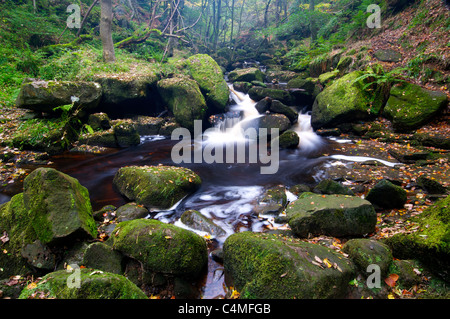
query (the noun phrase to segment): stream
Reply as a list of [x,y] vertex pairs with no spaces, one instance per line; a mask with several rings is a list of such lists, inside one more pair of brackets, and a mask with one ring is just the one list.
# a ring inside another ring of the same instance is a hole
[[[179,219],[182,213],[191,209],[196,210],[212,220],[226,231],[227,235],[221,238],[213,238],[210,245],[210,251],[221,247],[226,237],[234,233],[248,230],[258,232],[281,225],[274,224],[273,217],[256,215],[253,209],[259,196],[269,187],[283,185],[287,187],[299,184],[315,184],[324,177],[324,171],[331,161],[342,160],[357,161],[358,158],[347,159],[337,154],[325,157],[321,154],[332,153],[333,144],[343,142],[319,137],[313,131],[310,124],[310,113],[298,109],[299,113],[298,123],[291,128],[298,133],[301,142],[297,149],[279,151],[279,170],[277,174],[271,175],[260,174],[260,164],[245,163],[241,164],[182,164],[181,166],[191,169],[201,177],[202,185],[198,191],[167,211],[150,211],[149,218],[187,228]],[[172,148],[179,142],[159,136],[143,136],[139,146],[121,150],[116,150],[100,155],[67,152],[52,158],[52,167],[75,178],[89,190],[94,212],[107,205],[120,206],[128,202],[114,189],[113,178],[119,168],[126,166],[163,165],[176,166],[171,159]],[[231,97],[235,103],[230,109],[229,113],[216,123],[215,129],[193,143],[216,144],[224,146],[229,143],[250,143],[239,129],[243,122],[259,117],[255,104],[247,95],[232,90]],[[201,297],[207,300],[225,296],[223,266],[210,257],[207,272],[201,284]],[[296,200],[295,196],[287,191],[288,201]]]

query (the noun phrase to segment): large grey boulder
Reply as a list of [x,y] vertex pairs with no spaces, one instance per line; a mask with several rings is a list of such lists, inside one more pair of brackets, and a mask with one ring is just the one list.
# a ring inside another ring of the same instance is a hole
[[360,236],[375,231],[375,227],[377,220],[377,216],[374,207],[368,201],[356,196],[338,195],[322,195],[310,193],[302,193],[297,200],[288,205],[286,212],[289,224],[296,235],[300,237],[307,237],[310,235],[326,235],[338,237],[347,236]]

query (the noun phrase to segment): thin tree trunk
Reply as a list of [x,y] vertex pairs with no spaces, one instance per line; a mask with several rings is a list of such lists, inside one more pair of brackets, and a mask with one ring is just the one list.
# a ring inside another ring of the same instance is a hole
[[102,41],[103,47],[103,55],[104,61],[108,63],[116,61],[114,46],[112,38],[112,19],[113,15],[112,6],[112,0],[101,0],[101,11],[100,32],[100,36]]
[[94,1],[90,7],[89,8],[81,23],[81,24],[80,28],[77,33],[77,37],[79,37],[85,24],[90,13],[94,7],[98,2],[100,0],[94,0]]

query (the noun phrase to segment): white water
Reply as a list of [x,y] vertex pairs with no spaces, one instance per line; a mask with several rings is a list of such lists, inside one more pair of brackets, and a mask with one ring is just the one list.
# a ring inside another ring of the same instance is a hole
[[[248,138],[244,134],[243,124],[263,116],[255,108],[256,102],[251,99],[249,95],[234,90],[232,85],[229,85],[231,98],[236,102],[236,105],[231,107],[230,111],[235,112],[242,112],[243,114],[242,118],[236,117],[229,117],[218,123],[215,128],[205,133],[204,140],[206,144],[217,144],[221,145],[231,143],[243,143],[248,142]],[[315,133],[311,125],[311,118],[310,114],[299,114],[298,121],[292,128],[300,137],[300,141],[299,148],[303,151],[309,152],[314,150],[323,145],[324,142],[322,138]]]
[[306,151],[311,151],[317,149],[317,147],[321,146],[324,142],[321,137],[316,134],[313,129],[311,125],[311,116],[308,114],[299,114],[298,122],[293,126],[293,130],[297,133],[300,138],[299,148]]
[[232,99],[234,100],[236,104],[230,108],[230,111],[237,113],[241,112],[243,113],[242,117],[227,117],[218,123],[215,128],[209,130],[204,134],[203,138],[204,144],[225,145],[232,143],[243,143],[248,142],[248,138],[244,134],[243,124],[249,121],[253,120],[262,116],[255,108],[256,102],[251,99],[248,94],[245,95],[233,89],[232,85],[229,85]]

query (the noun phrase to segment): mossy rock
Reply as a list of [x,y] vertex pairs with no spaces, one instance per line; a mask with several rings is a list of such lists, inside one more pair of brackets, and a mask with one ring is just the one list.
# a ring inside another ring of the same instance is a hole
[[27,287],[21,293],[19,299],[37,299],[41,296],[45,296],[45,298],[68,299],[148,299],[144,292],[122,275],[114,274],[88,268],[80,269],[80,288],[75,287],[70,288],[68,284],[74,277],[77,273],[63,270],[50,273],[43,277],[36,287],[31,289]]
[[407,200],[407,192],[401,187],[396,185],[385,179],[376,184],[368,193],[366,199],[373,204],[382,208],[402,208]]
[[367,201],[356,196],[338,195],[322,195],[310,193],[302,193],[297,200],[289,204],[286,211],[290,226],[296,235],[300,237],[308,237],[310,234],[315,235],[328,235],[337,237],[348,236],[361,236],[374,231],[377,220],[377,215],[372,205]]
[[281,114],[282,114],[288,117],[288,118],[292,124],[296,123],[298,120],[298,112],[294,110],[288,106],[285,105],[281,102],[277,100],[273,100],[270,104],[269,110],[274,113]]
[[284,209],[287,203],[287,197],[285,187],[281,185],[279,185],[268,189],[262,194],[258,200],[258,204],[255,206],[254,211],[261,215],[273,215],[278,216]]
[[392,88],[390,93],[390,97],[385,107],[383,115],[392,122],[395,131],[400,132],[410,132],[421,127],[427,123],[443,110],[444,110],[448,103],[448,99],[445,93],[438,91],[431,91],[414,84],[406,82]]
[[368,239],[351,239],[343,246],[342,250],[349,255],[349,257],[355,264],[359,269],[362,274],[367,274],[367,268],[371,265],[376,265],[380,267],[381,274],[382,278],[386,277],[389,271],[389,269],[393,261],[392,252],[388,246],[380,242],[374,240]]
[[374,57],[380,61],[385,62],[391,62],[396,63],[401,61],[402,59],[402,54],[397,51],[390,49],[382,49],[374,52]]
[[298,134],[294,131],[287,131],[283,133],[278,137],[279,141],[279,145],[280,149],[294,149],[298,147],[300,143],[300,138]]
[[145,116],[138,116],[133,118],[133,122],[138,134],[141,136],[148,136],[159,135],[159,133],[162,127],[165,123],[165,119],[164,118],[160,118]]
[[327,84],[338,77],[339,73],[339,70],[334,70],[336,71],[331,71],[320,75],[318,79],[320,83],[320,84],[325,85]]
[[22,256],[21,253],[23,247],[34,242],[38,238],[32,225],[33,213],[26,209],[23,199],[23,193],[20,194],[13,196],[10,201],[0,206],[0,233],[2,236],[6,233],[9,239],[9,240],[1,245],[2,250],[0,253],[0,279],[5,279],[15,275],[24,275],[33,271],[32,269]]
[[137,203],[129,203],[119,207],[116,211],[117,221],[120,222],[126,221],[143,218],[148,217],[149,213],[148,209],[141,205],[135,204]]
[[193,131],[194,129],[194,121],[199,120],[203,121],[206,117],[208,108],[207,107],[206,101],[196,81],[186,77],[179,76],[177,77],[165,79],[158,82],[158,91],[171,112],[172,112],[177,122],[183,127]]
[[119,148],[114,131],[111,127],[111,129],[104,131],[100,131],[92,133],[87,133],[80,135],[78,140],[80,144],[102,147],[113,148]]
[[[344,298],[347,293],[348,283],[354,275],[355,269],[352,263],[341,255],[325,247],[278,235],[274,235],[259,233],[244,232],[230,235],[224,243],[223,252],[224,266],[227,278],[240,293],[241,298],[248,299],[315,299]],[[331,267],[317,263],[318,258],[329,261]]]
[[162,209],[169,209],[185,197],[197,190],[201,183],[200,177],[190,170],[185,168],[162,166],[138,166],[121,168],[116,174],[113,181],[114,184],[121,194],[125,196],[130,200],[144,206],[149,209],[155,208]]
[[280,101],[282,103],[287,105],[291,105],[292,103],[292,98],[288,91],[280,89],[276,89],[259,87],[254,87],[250,89],[248,93],[251,99],[255,101],[259,101],[267,97],[271,98],[271,99]]
[[98,131],[109,130],[111,127],[110,119],[106,113],[97,113],[89,115],[88,121],[88,125],[95,131]]
[[119,252],[114,250],[109,246],[104,243],[100,242],[96,242],[89,245],[86,249],[83,256],[83,260],[82,264],[88,268],[96,269],[111,273],[118,274],[123,274],[123,265],[122,267],[123,255]]
[[[16,106],[20,108],[24,108],[41,112],[53,112],[54,108],[61,106],[69,105],[73,104],[77,107],[81,107],[89,110],[94,109],[99,105],[102,94],[102,89],[99,83],[93,82],[80,82],[58,81],[39,81],[32,79],[26,79],[23,83],[16,101]],[[76,100],[72,100],[75,96]]]
[[250,83],[248,82],[244,82],[238,81],[240,82],[234,82],[233,85],[234,90],[239,91],[237,92],[242,92],[246,94],[250,91],[249,90],[254,86]]
[[217,112],[222,113],[225,111],[229,98],[229,89],[221,69],[219,65],[209,55],[203,54],[197,54],[186,60],[188,66],[189,72],[192,77],[198,84],[201,90],[205,95],[207,104]]
[[[103,94],[101,102],[101,106],[109,115],[116,114],[122,115],[130,112],[131,109],[142,112],[147,112],[151,111],[157,107],[159,103],[156,87],[156,83],[160,78],[158,74],[149,73],[145,75],[136,75],[122,78],[118,77],[104,76],[97,77],[93,80],[101,84]],[[149,105],[151,105],[153,109],[149,110]]]
[[219,226],[215,224],[212,220],[203,215],[199,212],[194,210],[189,210],[182,214],[180,219],[183,224],[193,229],[208,233],[215,237],[222,237],[227,234],[225,230]]
[[72,238],[96,238],[97,234],[96,226],[92,214],[92,208],[88,190],[75,179],[52,168],[38,168],[25,178],[23,198],[26,209],[32,212],[33,216],[33,226],[40,241],[44,244],[52,244],[61,241],[66,241]]
[[[379,93],[368,95],[362,88],[364,84],[356,80],[365,73],[361,71],[356,71],[346,75],[341,78],[336,80],[322,91],[317,97],[313,106],[311,122],[314,129],[331,128],[337,127],[339,124],[352,123],[359,121],[369,120],[374,116],[378,115],[385,103],[385,98],[383,94]],[[377,89],[373,92],[382,92]]]
[[248,68],[246,69],[237,69],[229,73],[228,77],[231,82],[247,82],[258,81],[263,82],[264,80],[264,73],[258,68]]
[[113,122],[113,129],[116,141],[118,146],[122,148],[125,148],[139,145],[141,141],[140,137],[134,124],[132,121],[119,120]]
[[67,122],[61,120],[61,118],[47,119],[36,118],[21,122],[16,131],[12,135],[11,142],[14,147],[24,150],[29,150],[42,152],[46,152],[51,155],[59,154],[68,149],[71,143],[78,139],[78,133],[76,120],[71,120]]
[[207,263],[207,249],[206,242],[203,238],[192,232],[181,228],[154,220],[141,219],[119,223],[109,240],[115,250],[119,251],[127,256],[137,260],[147,269],[153,272],[176,276],[193,277],[197,277],[201,272]]
[[426,210],[413,221],[418,223],[419,227],[418,231],[406,234],[399,233],[383,241],[392,249],[394,257],[401,259],[417,259],[434,272],[441,276],[445,280],[450,281],[450,209],[450,196],[448,196]]
[[313,190],[314,193],[331,195],[332,194],[337,194],[353,196],[355,195],[353,191],[347,187],[336,181],[330,179],[326,179],[319,182],[319,183]]
[[421,188],[427,192],[429,194],[446,194],[449,190],[441,184],[435,180],[428,178],[425,177],[425,176],[421,176],[416,179],[416,184]]
[[272,129],[277,130],[279,135],[286,131],[291,127],[291,123],[289,119],[285,115],[281,114],[269,114],[258,118],[242,123],[242,128],[245,130],[252,128],[257,130],[259,137],[267,136],[271,136],[272,132]]

